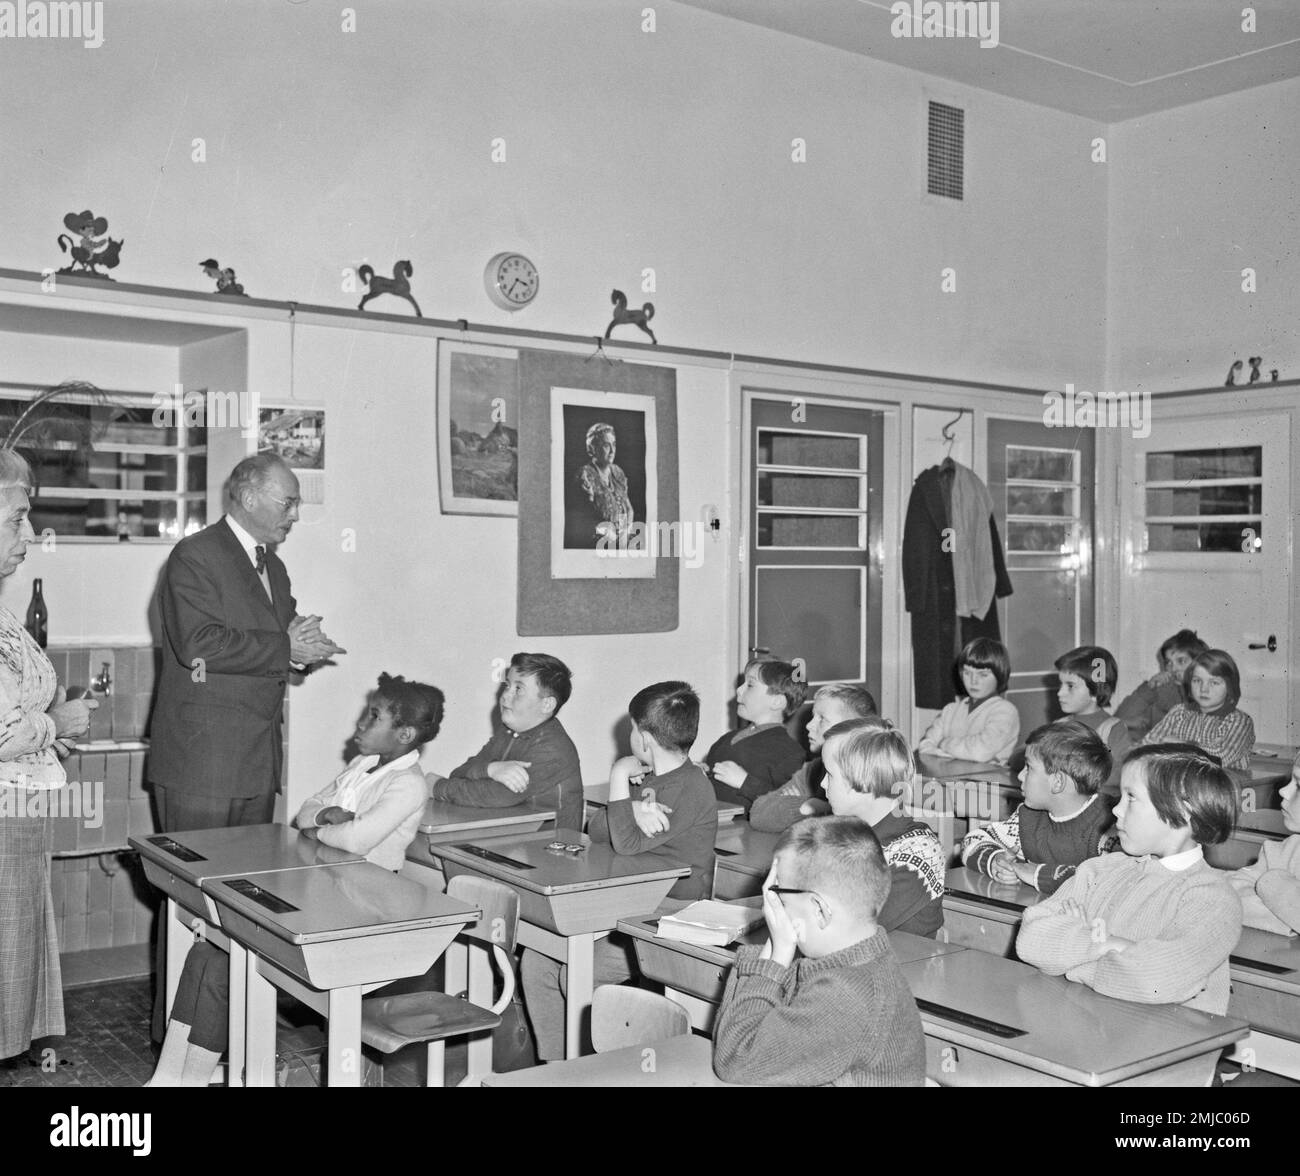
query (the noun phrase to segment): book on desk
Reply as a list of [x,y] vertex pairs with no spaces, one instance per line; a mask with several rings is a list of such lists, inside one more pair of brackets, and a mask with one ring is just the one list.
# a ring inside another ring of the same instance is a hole
[[723,947],[735,942],[764,921],[762,910],[751,906],[709,900],[693,903],[679,911],[664,915],[658,919],[657,934],[662,938],[698,944]]

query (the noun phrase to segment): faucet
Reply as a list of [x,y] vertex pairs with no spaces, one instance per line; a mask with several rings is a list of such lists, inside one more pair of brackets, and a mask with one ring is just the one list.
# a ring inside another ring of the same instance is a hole
[[101,662],[102,667],[101,672],[92,679],[91,684],[92,689],[101,694],[108,694],[110,690],[112,680],[109,661]]

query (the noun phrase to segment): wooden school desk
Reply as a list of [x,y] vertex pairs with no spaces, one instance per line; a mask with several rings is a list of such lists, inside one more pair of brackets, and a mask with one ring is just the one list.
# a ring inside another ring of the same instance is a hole
[[[640,969],[647,978],[665,986],[667,995],[688,1009],[694,1028],[709,1032],[740,944],[762,945],[768,938],[766,926],[761,923],[736,943],[724,946],[702,945],[662,938],[656,934],[660,916],[682,910],[689,902],[667,899],[654,914],[619,921],[617,929],[632,938]],[[960,946],[902,932],[889,932],[890,944],[900,963],[965,950]],[[761,909],[761,898],[740,899],[738,904]]]
[[715,843],[715,873],[713,898],[724,901],[758,895],[771,866],[776,845],[783,834],[755,831],[745,819],[720,826]]
[[1275,809],[1280,806],[1280,791],[1292,777],[1292,768],[1298,749],[1289,746],[1261,744],[1251,753],[1249,770],[1245,772],[1233,770],[1229,773],[1242,788],[1243,796],[1248,790],[1253,793],[1252,804],[1256,810]]
[[1006,820],[1023,799],[1019,784],[1008,766],[953,759],[917,753],[916,762],[920,778],[912,790],[909,806],[924,813],[951,813],[954,843],[959,846],[961,838],[972,828],[994,821]]
[[398,979],[421,975],[437,960],[464,926],[478,920],[481,911],[365,861],[343,865],[205,880],[202,890],[214,901],[223,931],[246,951],[246,966],[242,978],[237,976],[232,958],[231,987],[232,1010],[238,993],[244,1012],[245,1085],[275,1086],[276,988],[284,990],[327,1017],[327,1074],[329,1086],[358,1086],[362,1077],[361,1006],[363,993]]
[[483,1079],[482,1086],[494,1088],[549,1087],[735,1087],[714,1076],[712,1062],[712,1043],[709,1039],[692,1035],[684,1035],[652,1043],[503,1074],[493,1074]]
[[1220,869],[1233,870],[1256,863],[1266,842],[1283,840],[1291,835],[1284,825],[1283,815],[1278,808],[1239,812],[1232,833],[1227,841],[1221,844],[1205,847],[1205,857],[1210,864]]
[[943,903],[944,923],[939,933],[948,942],[1005,957],[1014,957],[1014,943],[1025,907],[1036,904],[1042,897],[1033,887],[1023,883],[1001,883],[972,869],[957,866],[946,873]]
[[[588,806],[603,808],[607,807],[609,786],[607,782],[584,786],[584,797]],[[743,806],[733,801],[716,799],[719,824],[723,824],[731,821],[745,813]],[[632,799],[639,797],[639,786],[634,784],[631,790]]]
[[655,851],[630,857],[616,854],[608,844],[592,844],[584,837],[584,849],[577,855],[551,852],[545,847],[556,838],[553,833],[546,832],[498,838],[485,842],[447,843],[431,847],[448,878],[467,873],[493,878],[514,888],[520,896],[519,944],[567,965],[566,1028],[566,1058],[579,1056],[582,1023],[590,1008],[593,985],[593,950],[595,940],[612,930],[620,919],[653,911],[678,879],[690,874],[690,869]]
[[1230,958],[1231,991],[1229,1014],[1248,1021],[1254,1031],[1246,1044],[1253,1052],[1252,1065],[1300,1079],[1300,938],[1245,927],[1236,948]]
[[966,1086],[1033,1085],[1178,1085],[1208,1081],[1219,1051],[1248,1034],[1246,1022],[1173,1005],[1138,1004],[1102,996],[1081,984],[1044,974],[1028,965],[979,951],[962,951],[905,963],[901,968],[917,1001],[926,1037],[926,1075],[943,1085]]

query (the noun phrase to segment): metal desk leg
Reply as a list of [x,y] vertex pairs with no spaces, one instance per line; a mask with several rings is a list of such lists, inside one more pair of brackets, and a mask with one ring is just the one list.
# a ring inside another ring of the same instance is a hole
[[[494,974],[491,962],[491,950],[479,947],[469,953],[468,1000],[481,1008],[490,1008],[493,1003],[493,980]],[[476,1035],[470,1038],[467,1045],[467,1074],[465,1085],[478,1085],[480,1080],[492,1073],[493,1054],[491,1032]]]
[[245,1086],[246,1005],[247,981],[247,954],[242,946],[232,939],[229,943],[229,996],[227,1085],[232,1088]]
[[468,980],[468,948],[463,942],[454,941],[447,949],[444,958],[444,992],[451,995],[459,995],[467,992]]
[[596,936],[593,932],[570,936],[567,940],[566,951],[566,961],[567,970],[565,1044],[566,1058],[571,1059],[581,1056],[581,1033],[584,1016],[590,1009],[594,984],[593,950]]
[[186,919],[187,914],[170,896],[166,901],[166,916],[161,932],[166,936],[165,947],[165,1007],[166,1019],[170,1020],[175,998],[184,964],[193,941],[193,933]]
[[362,991],[360,985],[329,990],[328,995],[328,1087],[360,1087],[363,1062],[361,1051],[361,1011]]
[[275,1085],[276,1033],[276,989],[258,970],[258,958],[253,952],[245,952],[246,964],[245,1012],[246,1016],[245,1049],[245,1085],[257,1087],[271,1087]]

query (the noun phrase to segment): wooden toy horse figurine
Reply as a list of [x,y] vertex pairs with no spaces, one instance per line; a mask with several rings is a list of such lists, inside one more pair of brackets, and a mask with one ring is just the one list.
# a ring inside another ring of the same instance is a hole
[[648,302],[640,309],[629,310],[626,294],[618,290],[612,290],[611,298],[614,308],[613,317],[603,337],[608,340],[614,327],[623,324],[631,324],[636,326],[649,336],[653,343],[657,345],[657,339],[648,325],[649,320],[654,317],[654,305]]
[[415,311],[417,317],[423,317],[419,306],[412,294],[409,280],[413,273],[413,266],[409,260],[401,260],[394,264],[392,278],[375,276],[373,268],[368,265],[362,265],[358,271],[362,281],[369,286],[369,292],[360,300],[358,309],[363,310],[368,302],[379,295],[387,293],[403,298],[411,304]]

